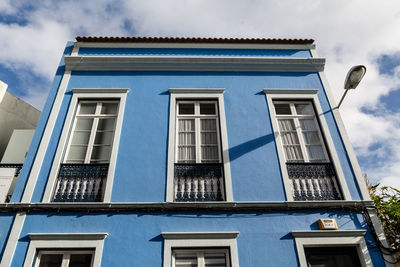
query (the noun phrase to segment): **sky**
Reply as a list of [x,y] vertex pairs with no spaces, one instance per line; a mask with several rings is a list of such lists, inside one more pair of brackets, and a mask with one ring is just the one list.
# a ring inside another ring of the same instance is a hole
[[400,7],[398,0],[337,0],[333,1],[303,0],[264,0],[148,0],[143,1],[127,0],[116,0],[112,1],[96,0],[75,1],[51,0],[32,1],[28,0],[0,0],[0,79],[9,85],[9,91],[37,108],[42,109],[63,50],[67,41],[74,41],[76,36],[131,36],[164,37],[217,37],[240,38],[301,38],[314,39],[317,46],[318,55],[326,59],[325,71],[337,102],[343,93],[343,83],[348,70],[354,65],[362,64],[367,67],[367,74],[356,90],[349,92],[340,109],[346,128],[359,160],[363,173],[366,173],[373,184],[389,185],[400,188]]

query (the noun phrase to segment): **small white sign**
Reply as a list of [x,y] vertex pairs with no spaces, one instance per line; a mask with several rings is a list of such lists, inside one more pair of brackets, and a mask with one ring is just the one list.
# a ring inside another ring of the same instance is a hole
[[15,168],[0,168],[0,203],[5,203],[10,187],[15,176],[16,170]]
[[327,218],[325,219],[320,219],[319,218],[318,223],[320,230],[337,230],[338,228],[335,219],[331,219]]

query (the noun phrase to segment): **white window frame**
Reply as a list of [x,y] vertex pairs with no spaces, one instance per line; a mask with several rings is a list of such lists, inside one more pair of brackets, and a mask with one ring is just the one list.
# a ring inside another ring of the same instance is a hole
[[173,263],[173,251],[175,248],[184,249],[191,249],[195,250],[208,249],[222,249],[226,248],[229,249],[229,254],[230,258],[229,261],[231,265],[227,266],[234,267],[239,267],[238,255],[237,248],[237,241],[236,239],[240,232],[163,232],[162,235],[164,239],[164,250],[163,267],[174,267]]
[[[95,137],[99,120],[103,118],[113,118],[118,119],[118,114],[101,114],[101,103],[117,103],[119,109],[119,100],[104,100],[100,99],[94,100],[88,100],[80,99],[77,104],[77,108],[73,124],[71,131],[70,136],[66,149],[65,155],[63,161],[65,163],[69,154],[69,150],[70,150],[73,137],[73,133],[74,133],[78,118],[92,118],[93,122],[92,126],[89,140],[87,145],[86,154],[84,161],[85,164],[90,164],[92,154],[94,145]],[[81,103],[96,103],[95,114],[80,114]],[[115,126],[114,124],[113,135],[113,140],[115,133]],[[109,163],[109,158],[107,163]]]
[[[195,144],[196,156],[195,163],[202,163],[201,134],[201,130],[200,119],[206,119],[208,118],[217,120],[216,121],[217,144],[218,148],[218,160],[221,164],[221,148],[219,122],[218,109],[218,105],[217,101],[197,100],[191,100],[193,101],[185,100],[177,100],[177,107],[176,120],[183,119],[195,119]],[[209,104],[214,104],[216,109],[215,108],[216,114],[214,115],[200,115],[200,104],[204,103]],[[195,114],[182,114],[184,115],[179,114],[179,103],[188,104],[194,104]],[[178,150],[178,142],[179,138],[178,134],[175,134],[176,150]],[[176,125],[175,133],[179,133],[179,126],[177,122]],[[178,153],[175,153],[175,163],[178,163]]]
[[291,182],[287,171],[285,154],[276,117],[274,105],[274,100],[299,100],[310,101],[314,104],[315,112],[315,118],[319,120],[319,128],[325,139],[325,147],[329,152],[331,157],[330,158],[336,172],[339,186],[344,200],[351,200],[351,196],[347,185],[337,152],[336,151],[334,144],[317,95],[319,89],[264,89],[270,115],[270,118],[274,134],[283,180],[287,201],[294,201],[291,189]]
[[204,267],[205,260],[204,255],[204,254],[209,253],[224,253],[225,255],[225,259],[226,265],[227,267],[231,267],[230,262],[230,254],[228,249],[220,248],[222,249],[216,248],[212,249],[206,248],[202,248],[204,249],[197,248],[199,249],[173,249],[172,252],[172,262],[171,266],[176,267],[175,260],[175,255],[176,253],[185,254],[185,253],[190,254],[197,254],[197,262],[198,267]]
[[[103,202],[110,202],[115,170],[117,153],[118,153],[120,137],[127,95],[130,89],[122,88],[76,88],[72,90],[73,94],[62,132],[53,162],[43,198],[43,202],[47,203],[51,202],[60,166],[68,148],[69,137],[72,132],[72,126],[74,122],[76,111],[80,100],[91,99],[101,100],[112,99],[119,100],[119,105],[112,146],[107,177],[104,194]],[[80,203],[74,203],[78,205]]]
[[34,267],[39,267],[42,255],[57,254],[62,254],[63,256],[62,262],[60,267],[67,267],[69,266],[70,258],[71,254],[91,254],[92,258],[90,266],[93,267],[94,255],[94,251],[92,250],[47,250],[43,249],[45,250],[39,250],[39,251],[36,258],[35,265]]
[[347,247],[351,246],[357,249],[358,254],[362,267],[373,267],[372,261],[365,241],[364,236],[367,230],[341,230],[337,231],[333,230],[316,230],[314,231],[292,231],[291,233],[295,240],[298,258],[301,267],[307,267],[307,261],[304,248],[311,247]]
[[220,137],[220,145],[221,161],[223,165],[224,173],[225,191],[226,201],[229,202],[233,201],[231,178],[227,133],[225,111],[223,94],[225,89],[215,88],[169,88],[170,96],[170,105],[169,128],[169,135],[167,173],[166,200],[168,202],[174,202],[174,167],[176,156],[176,137],[177,127],[176,129],[177,102],[185,100],[197,100],[204,101],[217,99]]
[[[52,234],[44,233],[29,233],[28,235],[30,239],[28,250],[26,255],[23,267],[31,267],[38,256],[38,251],[45,251],[50,249],[57,249],[53,251],[59,252],[68,249],[70,249],[74,251],[78,251],[84,249],[91,249],[85,252],[87,253],[92,251],[89,251],[93,249],[92,266],[101,266],[101,260],[103,252],[104,243],[104,239],[107,237],[107,233],[56,233]],[[38,266],[38,260],[36,260],[36,266]]]

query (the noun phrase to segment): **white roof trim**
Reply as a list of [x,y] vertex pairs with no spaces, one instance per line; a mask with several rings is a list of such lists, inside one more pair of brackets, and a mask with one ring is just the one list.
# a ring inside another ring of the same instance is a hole
[[239,232],[163,232],[162,235],[164,239],[236,239],[239,234]]
[[244,71],[267,72],[319,72],[324,70],[325,59],[321,58],[286,58],[278,57],[274,58],[258,57],[165,57],[152,57],[146,56],[142,57],[136,56],[64,56],[65,62],[66,70],[77,71],[81,70],[84,71]]
[[259,49],[294,50],[306,50],[315,49],[315,44],[236,44],[206,43],[158,43],[138,42],[132,43],[110,42],[75,42],[76,47],[99,48],[179,48],[188,48],[211,49]]
[[364,236],[366,232],[366,230],[325,230],[303,231],[299,230],[299,231],[296,230],[291,232],[292,236],[295,237],[306,237],[310,238],[317,237],[349,237],[360,236]]

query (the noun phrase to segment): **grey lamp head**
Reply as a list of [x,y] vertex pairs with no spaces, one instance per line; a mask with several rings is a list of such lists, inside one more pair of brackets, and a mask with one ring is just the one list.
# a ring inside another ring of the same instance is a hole
[[348,73],[345,80],[344,89],[348,90],[349,89],[355,89],[358,85],[364,76],[366,72],[366,67],[362,65],[358,65],[351,68]]

